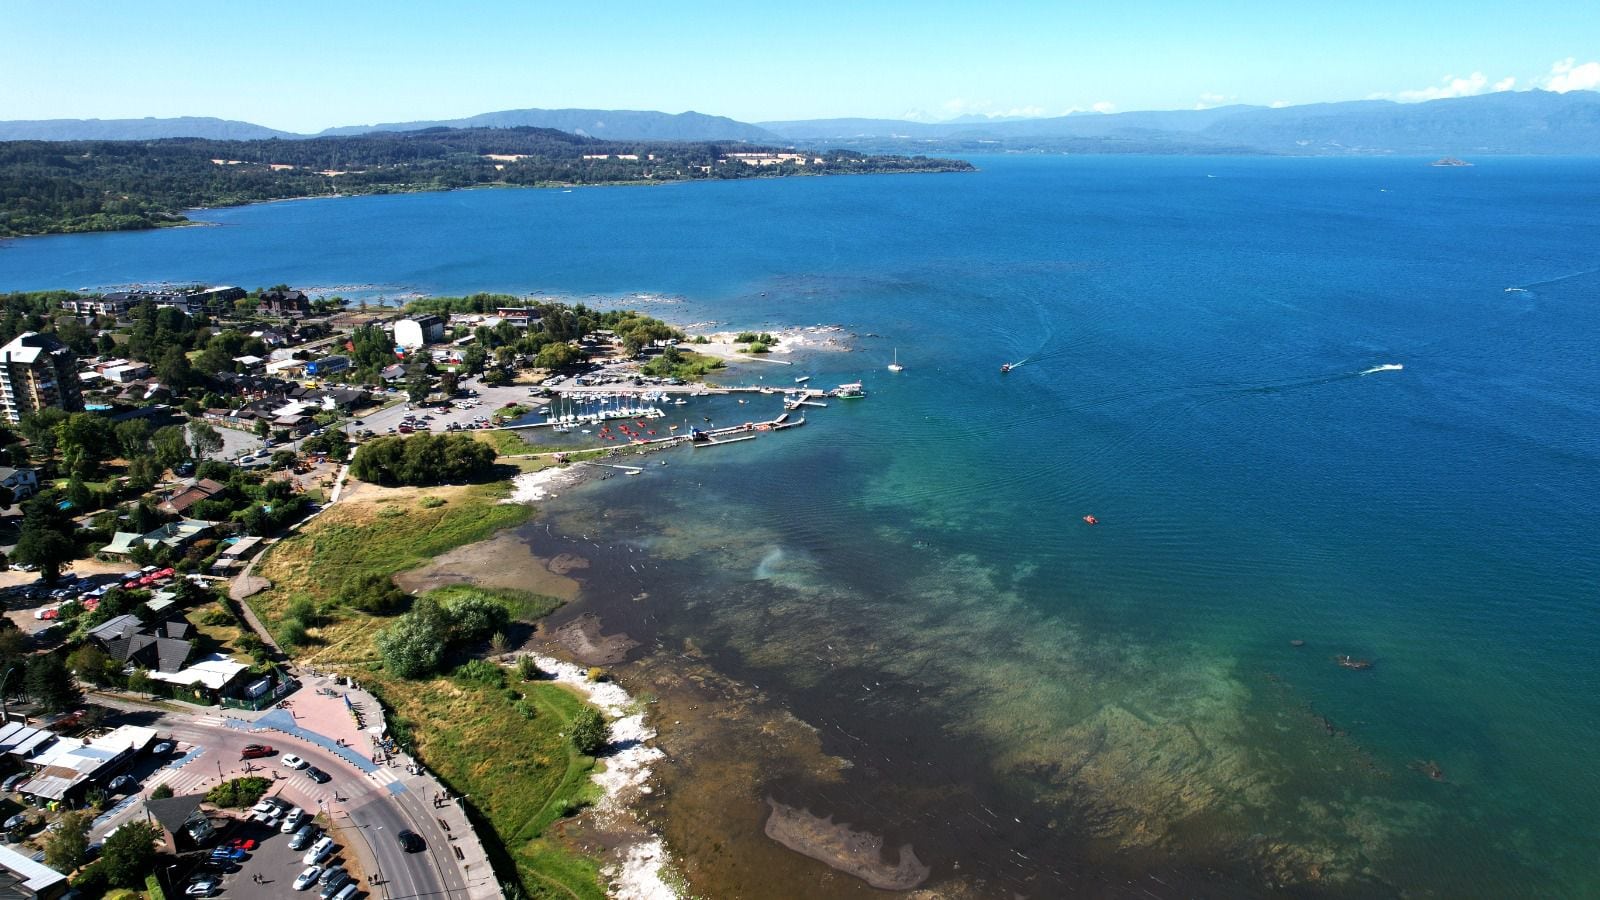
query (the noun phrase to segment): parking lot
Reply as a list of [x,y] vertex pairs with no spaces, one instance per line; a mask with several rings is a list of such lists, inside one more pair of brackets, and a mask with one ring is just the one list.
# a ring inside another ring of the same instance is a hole
[[[307,867],[305,860],[308,848],[291,849],[294,835],[260,822],[247,820],[238,823],[223,835],[222,846],[234,845],[243,850],[243,858],[236,861],[213,861],[208,858],[186,874],[174,874],[181,882],[178,887],[186,891],[199,879],[210,877],[215,879],[216,889],[205,895],[247,898],[265,898],[295,896],[318,897],[324,886],[321,882],[297,892],[295,881]],[[345,843],[336,832],[331,836],[336,849],[319,864],[321,872],[337,867],[347,872],[357,895],[364,895],[367,889],[366,878],[353,855],[346,852]],[[307,824],[311,824],[319,835],[326,834],[327,818],[323,816],[313,822],[308,812]]]
[[520,384],[497,387],[486,386],[476,379],[465,379],[461,384],[462,391],[475,391],[477,396],[458,396],[454,402],[443,408],[434,406],[424,407],[416,404],[402,403],[367,415],[357,424],[354,420],[345,422],[346,431],[353,434],[365,430],[376,436],[399,433],[399,427],[407,416],[429,415],[431,419],[425,420],[417,430],[426,430],[438,433],[448,431],[452,423],[463,429],[481,419],[488,420],[494,411],[510,404],[541,405],[547,402],[531,394],[530,385]]

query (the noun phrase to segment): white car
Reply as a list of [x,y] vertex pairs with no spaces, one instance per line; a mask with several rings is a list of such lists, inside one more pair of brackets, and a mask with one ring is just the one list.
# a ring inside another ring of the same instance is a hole
[[277,801],[271,798],[264,798],[253,806],[251,811],[255,813],[259,813],[263,815],[278,811],[280,807]]
[[282,834],[290,834],[296,831],[300,826],[306,816],[305,812],[298,808],[293,808],[288,813],[279,829]]
[[310,866],[315,866],[327,859],[333,852],[336,846],[335,842],[331,837],[324,835],[313,844],[306,852],[303,858],[303,864]]
[[309,765],[307,761],[294,754],[284,756],[281,760],[281,764],[293,770],[297,770],[305,768]]
[[312,864],[305,868],[294,881],[293,886],[294,890],[305,890],[315,883],[322,873],[322,867],[316,864]]

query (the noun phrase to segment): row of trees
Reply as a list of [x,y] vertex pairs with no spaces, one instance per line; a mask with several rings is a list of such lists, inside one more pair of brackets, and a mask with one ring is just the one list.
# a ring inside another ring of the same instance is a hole
[[411,436],[384,436],[367,441],[358,448],[351,465],[351,474],[360,480],[387,486],[421,486],[482,480],[492,475],[496,454],[492,447],[468,435],[419,433]]

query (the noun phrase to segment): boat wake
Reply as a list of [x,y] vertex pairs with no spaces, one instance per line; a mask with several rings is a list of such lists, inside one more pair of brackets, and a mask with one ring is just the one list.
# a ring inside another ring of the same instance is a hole
[[1365,375],[1386,371],[1400,371],[1405,367],[1401,364],[1381,364],[1365,370],[1358,374]]

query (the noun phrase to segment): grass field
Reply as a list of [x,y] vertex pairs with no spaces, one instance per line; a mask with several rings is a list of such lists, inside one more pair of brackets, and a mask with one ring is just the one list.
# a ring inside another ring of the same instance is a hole
[[[387,706],[392,730],[456,793],[468,796],[478,819],[494,832],[483,836],[505,879],[507,863],[515,866],[526,897],[598,899],[606,896],[594,862],[568,850],[547,833],[551,825],[592,800],[596,789],[589,777],[595,761],[572,750],[563,733],[582,703],[577,695],[554,683],[523,683],[510,671],[503,687],[443,675],[425,680],[402,680],[384,671],[374,644],[375,635],[388,621],[340,605],[337,594],[346,579],[370,573],[388,575],[419,566],[449,549],[482,540],[530,516],[526,505],[500,503],[505,485],[384,489],[363,484],[294,537],[279,543],[256,569],[275,586],[249,601],[267,626],[277,631],[291,602],[307,599],[318,606],[323,622],[310,630],[312,643],[300,651],[303,659],[356,674]],[[523,622],[546,615],[559,601],[506,591],[491,591]],[[445,587],[433,594],[442,599],[477,588]]]

